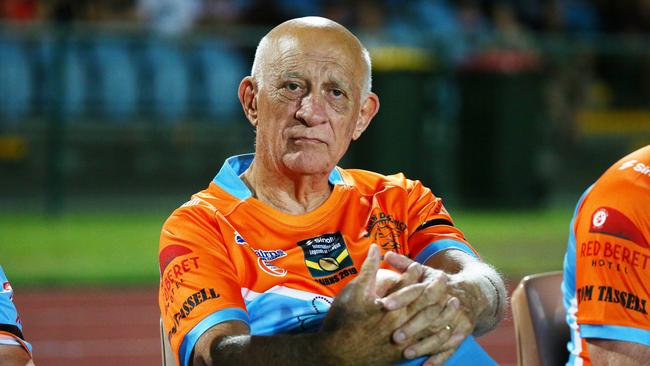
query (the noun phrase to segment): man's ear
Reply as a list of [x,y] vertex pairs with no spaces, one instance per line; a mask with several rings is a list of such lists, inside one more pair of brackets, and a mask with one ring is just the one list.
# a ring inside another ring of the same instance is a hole
[[354,132],[353,131],[352,140],[357,140],[367,128],[371,121],[377,113],[379,109],[380,105],[378,96],[374,93],[370,92],[368,96],[365,99],[361,107]]
[[249,121],[253,126],[253,127],[257,127],[258,120],[257,99],[257,84],[255,80],[252,76],[246,76],[240,83],[238,91],[238,96],[243,109],[244,113]]

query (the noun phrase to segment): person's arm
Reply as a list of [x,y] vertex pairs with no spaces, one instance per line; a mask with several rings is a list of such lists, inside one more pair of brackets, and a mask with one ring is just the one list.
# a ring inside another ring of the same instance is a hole
[[588,352],[591,362],[594,366],[636,366],[646,364],[650,358],[650,347],[637,343],[604,339],[590,338],[586,340]]
[[403,347],[390,342],[392,331],[407,320],[409,315],[406,310],[387,312],[382,309],[375,292],[375,282],[380,260],[378,248],[373,244],[358,276],[336,297],[319,333],[303,334],[260,336],[250,335],[246,324],[236,321],[225,322],[212,327],[199,338],[194,350],[193,361],[195,366],[212,365],[303,365],[308,364],[331,365],[389,365],[400,360]]
[[28,352],[20,346],[6,345],[0,345],[0,364],[4,366],[35,366]]

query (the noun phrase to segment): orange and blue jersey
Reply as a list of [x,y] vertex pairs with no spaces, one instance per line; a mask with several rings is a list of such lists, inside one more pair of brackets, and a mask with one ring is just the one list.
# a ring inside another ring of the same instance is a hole
[[19,346],[25,349],[31,356],[32,348],[30,344],[25,340],[22,332],[23,328],[19,315],[13,302],[13,290],[1,266],[0,267],[0,345],[8,345]]
[[[455,248],[476,257],[475,252],[455,226],[440,200],[417,181],[408,180],[402,175],[385,176],[365,171],[336,168],[330,174],[329,181],[333,188],[330,196],[320,207],[304,215],[289,215],[271,208],[255,198],[239,176],[250,166],[254,156],[250,154],[228,158],[207,189],[196,194],[171,215],[162,228],[159,256],[161,278],[159,294],[159,304],[166,334],[180,365],[187,365],[198,338],[212,326],[225,321],[237,320],[248,324],[252,335],[317,332],[335,297],[358,273],[371,243],[377,243],[383,252],[392,251],[409,256],[422,263],[440,251]],[[474,365],[494,365],[491,359],[470,336],[452,357],[448,364],[462,364],[468,356]],[[423,358],[412,364],[422,364]]]
[[567,321],[571,330],[571,340],[568,346],[570,357],[567,365],[591,365],[586,342],[589,337],[639,343],[650,346],[650,272],[650,146],[646,146],[621,159],[607,170],[583,195],[577,204],[571,224],[567,250],[564,261],[564,277],[562,288],[564,295],[564,304],[567,309]]

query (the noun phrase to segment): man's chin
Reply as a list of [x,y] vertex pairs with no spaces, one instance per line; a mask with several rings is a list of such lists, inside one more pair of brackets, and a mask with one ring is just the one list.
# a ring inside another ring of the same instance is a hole
[[293,173],[303,175],[314,175],[319,174],[328,175],[337,163],[329,160],[323,153],[299,151],[286,154],[283,158],[284,165]]

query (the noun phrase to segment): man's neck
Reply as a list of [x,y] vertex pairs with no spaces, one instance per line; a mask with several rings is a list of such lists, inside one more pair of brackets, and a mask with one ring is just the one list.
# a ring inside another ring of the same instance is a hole
[[259,164],[254,160],[250,167],[243,173],[242,179],[251,191],[254,197],[273,208],[285,213],[292,215],[301,215],[313,211],[322,205],[331,194],[332,189],[329,183],[329,174],[305,175],[287,176],[278,171],[269,168]]

